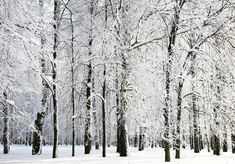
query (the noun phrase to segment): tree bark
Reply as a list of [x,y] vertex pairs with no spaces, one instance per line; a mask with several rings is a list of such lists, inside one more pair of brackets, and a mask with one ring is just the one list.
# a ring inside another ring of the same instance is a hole
[[[215,84],[216,93],[216,97],[217,101],[214,108],[214,121],[216,129],[215,127],[214,132],[214,137],[213,139],[214,143],[214,147],[213,151],[214,155],[220,155],[220,142],[219,133],[217,129],[218,129],[220,124],[218,116],[218,113],[217,113],[220,109],[221,94],[220,96],[221,89],[218,83],[216,86]],[[215,66],[216,72],[216,80],[220,80],[221,79],[221,75],[220,70],[216,67]]]
[[94,103],[95,105],[95,97],[93,100],[93,114],[94,124],[95,128],[94,126],[95,130],[94,139],[95,145],[95,149],[98,150],[100,146],[99,141],[99,130],[97,116],[97,108],[96,110]]
[[57,58],[58,54],[59,34],[60,15],[60,0],[54,0],[54,26],[53,24],[54,32],[54,36],[53,55],[52,68],[52,72],[53,88],[52,86],[53,92],[52,98],[53,100],[53,130],[54,134],[53,143],[53,149],[52,158],[57,158],[58,156],[58,119],[57,94]]
[[[43,141],[42,137],[42,133],[45,116],[46,116],[48,108],[48,95],[49,97],[48,85],[46,81],[42,78],[42,112],[38,112],[37,115],[34,126],[35,126],[36,131],[33,132],[32,149],[32,155],[38,155],[42,153],[42,141]],[[44,33],[42,28],[41,30],[40,36],[41,42],[41,53],[40,51],[41,59],[41,72],[44,77],[47,72],[44,49],[45,43],[45,38]],[[43,22],[43,14],[44,0],[39,0],[40,13],[42,24]]]
[[[87,102],[86,103],[86,110],[85,127],[84,144],[85,150],[85,154],[89,154],[90,153],[92,141],[91,140],[91,114],[90,116],[91,108],[91,102],[90,98],[91,94],[91,86],[90,88],[91,82],[91,78],[92,70],[91,61],[88,66],[88,76],[87,81],[86,98]],[[92,44],[91,42],[90,44]]]
[[227,130],[225,125],[224,129],[224,133],[223,146],[223,152],[227,152],[228,150],[227,136]]
[[[105,53],[106,44],[106,37],[105,37],[103,45],[104,64],[103,73],[103,77],[104,79],[102,87],[102,98],[103,96],[102,105],[102,128],[103,132],[102,139],[103,137],[102,142],[102,148],[103,146],[102,155],[104,157],[106,157],[106,59],[107,61],[106,56],[106,51]],[[107,0],[105,0],[105,32],[107,28],[107,21],[108,17],[107,12]]]
[[102,148],[103,146],[102,155],[104,157],[106,157],[106,113],[105,102],[106,98],[105,100],[106,94],[106,78],[105,80],[106,76],[106,66],[104,63],[104,67],[103,74],[104,80],[102,88],[102,98],[103,96],[102,105],[102,133],[103,131],[102,140]]
[[118,83],[119,85],[118,75],[118,71],[116,67],[116,81],[115,79],[116,87],[115,85],[116,89],[116,112],[117,126],[117,133],[116,131],[117,135],[116,134],[117,139],[116,143],[117,147],[116,152],[119,153],[119,146],[120,148],[119,140],[120,136],[118,135],[120,134],[119,131],[120,127],[119,112],[119,106],[120,108],[119,103],[119,88]]
[[231,134],[231,138],[232,146],[232,152],[234,155],[235,151],[235,135],[233,134]]
[[138,136],[137,132],[135,132],[134,141],[134,147],[138,147]]
[[141,151],[144,150],[145,134],[144,136],[144,134],[145,128],[140,126],[139,140],[139,149],[137,150]]
[[[98,150],[100,146],[99,139],[99,130],[97,116],[96,100],[96,97],[94,97],[92,101],[93,101],[92,103],[93,111],[94,127],[95,130],[94,131],[95,134],[94,135],[95,149]],[[95,89],[95,80],[93,75],[92,82],[92,88],[93,92],[92,90],[93,94],[95,92],[94,87]]]
[[45,115],[47,113],[43,112],[38,112],[37,115],[37,119],[36,119],[34,124],[36,129],[37,130],[33,132],[33,136],[32,149],[32,155],[41,154],[42,152],[42,140],[43,142],[42,133],[43,126]]
[[[3,133],[3,154],[8,154],[10,150],[10,140],[9,136],[10,138],[9,125],[9,104],[8,106],[7,102],[4,102],[3,113],[4,118],[3,119],[4,124]],[[7,93],[5,90],[3,93],[3,97],[6,101],[8,99]]]
[[[200,151],[200,142],[199,135],[198,118],[198,114],[197,103],[196,105],[197,100],[195,88],[195,85],[193,81],[192,84],[192,103],[193,119],[193,133],[194,153],[199,153]],[[195,53],[191,53],[191,65],[190,72],[192,76],[192,79],[195,79],[195,74],[196,76],[195,69],[196,55]]]
[[220,155],[220,140],[218,136],[216,135],[214,135],[214,147],[213,154],[216,155]]
[[193,135],[194,147],[194,153],[199,153],[200,151],[200,147],[199,136],[198,121],[198,111],[196,105],[196,98],[197,100],[195,93],[193,93],[192,98],[192,102],[193,118],[193,131],[194,137]]
[[[86,103],[86,110],[85,127],[84,144],[85,150],[85,154],[89,154],[91,149],[92,144],[91,135],[91,102],[90,98],[91,94],[92,78],[92,70],[93,70],[91,61],[89,61],[88,68],[87,82],[86,97],[87,102]],[[94,0],[90,0],[89,8],[90,20],[89,34],[88,47],[88,57],[91,58],[92,56],[93,37],[93,26],[94,8]]]
[[70,42],[71,48],[71,87],[72,85],[71,90],[71,96],[72,112],[72,117],[73,115],[72,120],[72,156],[75,156],[75,141],[76,137],[75,132],[75,116],[74,118],[75,114],[75,72],[74,67],[75,63],[74,48],[74,37],[75,39],[74,33],[73,16],[73,14],[71,10],[69,10],[70,12],[70,18],[71,34],[71,44]]
[[171,28],[168,45],[167,49],[168,51],[166,65],[165,69],[166,81],[165,89],[166,93],[165,102],[165,107],[163,108],[164,124],[164,129],[165,127],[164,134],[164,142],[165,158],[165,162],[170,162],[170,150],[169,135],[169,131],[170,127],[169,122],[170,102],[170,84],[171,80],[170,78],[171,72],[171,68],[173,57],[173,48],[175,44],[177,31],[178,31],[179,18],[181,9],[183,6],[185,2],[185,0],[181,0],[183,1],[176,1],[177,4],[175,5],[174,10],[175,11],[173,19],[171,26]]
[[[127,94],[129,82],[128,81],[130,71],[128,59],[129,55],[128,52],[121,50],[120,54],[121,58],[121,62],[122,68],[121,78],[120,101],[120,107],[118,110],[118,139],[118,148],[117,148],[120,155],[120,156],[124,157],[128,155],[128,146],[129,148],[127,129],[126,121],[127,117]],[[116,13],[117,17],[119,18],[116,17],[117,24],[115,25],[116,33],[122,39],[118,41],[121,46],[128,46],[130,45],[129,40],[130,35],[129,35],[127,27],[128,19],[127,21],[128,15],[128,9],[129,1],[126,1],[120,0],[119,3]]]
[[128,138],[127,129],[126,120],[127,102],[126,98],[127,94],[127,88],[128,80],[127,82],[128,74],[127,65],[128,65],[125,57],[122,54],[122,67],[123,71],[122,75],[121,92],[120,91],[121,97],[120,95],[121,99],[119,113],[119,148],[119,152],[120,156],[127,156],[128,152]]
[[176,137],[176,152],[175,157],[176,159],[180,159],[180,148],[181,142],[180,138],[181,134],[180,131],[181,133],[181,116],[182,100],[182,95],[183,81],[180,81],[178,85],[177,95],[178,93],[177,107],[178,111],[177,109],[177,122]]

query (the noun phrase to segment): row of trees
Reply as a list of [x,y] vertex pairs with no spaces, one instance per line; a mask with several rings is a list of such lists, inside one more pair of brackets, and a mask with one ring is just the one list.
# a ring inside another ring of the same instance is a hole
[[135,147],[139,141],[139,150],[143,150],[145,144],[154,147],[159,145],[165,149],[165,161],[170,161],[170,149],[174,148],[176,152],[175,158],[180,158],[180,148],[189,145],[197,154],[206,144],[209,152],[213,148],[214,154],[219,155],[222,143],[225,152],[230,141],[234,142],[234,79],[233,75],[234,69],[234,2],[230,0],[189,1],[185,0],[161,0],[157,1],[147,0],[84,0],[80,1],[72,0],[63,1],[59,0],[49,1],[43,0],[27,1],[1,0],[0,23],[1,35],[0,46],[2,54],[0,58],[1,90],[3,94],[1,98],[2,106],[1,114],[4,118],[2,124],[4,128],[2,135],[4,147],[4,153],[8,153],[10,137],[13,143],[32,143],[32,154],[40,154],[42,144],[53,144],[53,158],[58,157],[58,144],[72,144],[72,156],[75,156],[75,145],[83,143],[85,154],[89,154],[93,143],[97,150],[102,142],[102,156],[106,156],[106,146],[117,145],[117,152],[122,156],[128,156],[128,147],[131,143]]

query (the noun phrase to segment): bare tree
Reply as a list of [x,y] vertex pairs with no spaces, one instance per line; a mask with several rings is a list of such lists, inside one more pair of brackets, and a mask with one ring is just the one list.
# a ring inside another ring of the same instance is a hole
[[[46,80],[45,79],[47,71],[45,56],[44,48],[45,44],[45,37],[43,29],[41,29],[40,37],[41,43],[41,49],[40,53],[41,57],[41,73],[43,78],[42,79],[42,111],[37,113],[37,117],[35,121],[35,127],[36,131],[33,132],[32,149],[32,155],[39,154],[43,153],[42,152],[42,133],[44,121],[46,114],[48,110],[48,99],[49,95],[48,84]],[[40,13],[41,21],[42,25],[44,23],[43,16],[43,10],[44,2],[43,0],[39,0]]]
[[59,33],[60,15],[60,4],[61,6],[60,0],[54,0],[54,25],[53,23],[54,34],[53,53],[52,70],[53,88],[53,93],[52,97],[53,101],[53,126],[54,134],[53,147],[53,151],[52,158],[57,158],[58,156],[58,117],[58,108],[57,103],[58,105],[57,92],[57,61],[59,49],[58,50],[59,40]]
[[178,1],[176,0],[176,3],[174,7],[174,15],[171,24],[171,28],[168,45],[168,51],[166,64],[165,69],[166,79],[165,92],[166,90],[165,102],[165,106],[163,110],[164,122],[165,129],[164,132],[164,141],[165,157],[165,161],[168,162],[170,161],[170,152],[169,133],[169,127],[170,129],[169,121],[170,103],[170,93],[171,71],[173,56],[174,55],[173,48],[175,44],[176,40],[177,33],[179,28],[178,26],[179,24],[180,14],[181,10],[184,5],[186,1],[187,0],[182,0]]
[[85,127],[84,142],[85,150],[85,154],[89,154],[90,153],[92,141],[91,140],[91,98],[92,74],[92,65],[91,58],[93,54],[92,50],[93,42],[93,28],[94,8],[95,2],[94,0],[90,0],[89,5],[90,24],[89,31],[88,49],[88,59],[89,57],[88,70],[86,87],[86,110]]
[[9,126],[9,122],[10,118],[9,111],[9,106],[7,102],[6,102],[8,98],[7,93],[5,90],[3,93],[4,103],[3,107],[4,121],[3,136],[3,152],[4,154],[8,154],[10,150],[10,140],[9,135],[10,137]]

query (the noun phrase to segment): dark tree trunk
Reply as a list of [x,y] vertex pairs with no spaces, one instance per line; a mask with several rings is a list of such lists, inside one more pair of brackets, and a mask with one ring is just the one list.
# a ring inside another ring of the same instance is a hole
[[119,112],[119,90],[118,83],[119,85],[118,76],[118,72],[116,67],[116,82],[115,80],[116,86],[116,112],[117,126],[117,132],[116,136],[117,140],[116,144],[117,146],[116,152],[119,153],[119,146],[120,148],[119,139],[120,138],[119,135],[120,134],[119,131],[120,127]]
[[214,147],[213,154],[216,155],[220,155],[220,140],[218,136],[216,135],[214,135]]
[[[103,96],[102,105],[102,128],[103,132],[102,139],[102,148],[103,146],[102,155],[104,157],[106,157],[106,63],[105,63],[107,59],[106,58],[106,54],[105,50],[106,46],[106,37],[103,44],[104,66],[103,71],[103,77],[104,79],[102,87],[102,98]],[[107,13],[108,11],[107,12],[108,3],[107,5],[107,0],[105,0],[105,32],[107,29],[107,21],[108,17]]]
[[[200,143],[199,134],[198,119],[198,115],[199,117],[198,113],[197,104],[196,105],[197,98],[195,92],[195,85],[196,84],[192,83],[192,103],[193,119],[193,133],[194,153],[199,153],[200,151]],[[192,61],[191,65],[190,72],[192,76],[192,78],[194,78],[196,73],[195,72],[195,63],[196,55],[197,54],[193,53],[191,55],[191,63]]]
[[119,88],[118,83],[119,85],[118,76],[118,64],[116,67],[116,78],[115,83],[116,93],[115,97],[116,95],[116,113],[117,117],[116,115],[117,121],[117,133],[116,138],[117,136],[117,141],[116,143],[117,147],[116,152],[119,153],[119,132],[120,126],[119,128],[120,123],[118,122],[120,122],[119,117]]
[[177,122],[176,137],[176,143],[175,147],[176,151],[175,157],[176,159],[180,159],[180,148],[181,142],[180,138],[181,134],[180,131],[181,133],[181,116],[182,100],[182,93],[183,83],[181,80],[178,85],[178,90],[176,91],[178,91],[177,95],[178,93],[177,107],[178,111],[177,112]]
[[74,84],[75,86],[74,81],[74,71],[73,66],[74,62],[74,58],[72,56],[72,68],[71,72],[72,76],[72,90],[71,94],[72,108],[72,116],[73,114],[72,121],[72,156],[75,156],[75,137],[76,139],[75,130],[75,117],[74,119],[75,111],[75,88]]
[[104,67],[103,74],[104,80],[102,88],[102,98],[103,96],[102,105],[102,129],[103,133],[102,138],[102,148],[103,148],[102,152],[102,156],[105,157],[106,157],[106,116],[105,118],[106,114],[105,104],[106,92],[106,66],[104,63]]
[[[213,151],[214,155],[220,155],[220,141],[218,129],[220,124],[218,116],[218,113],[217,113],[220,109],[221,93],[220,95],[221,89],[219,85],[218,83],[216,86],[215,84],[216,93],[216,97],[217,101],[214,108],[214,121],[216,129],[215,127],[214,132],[214,139],[213,137],[214,141],[213,140],[214,144],[214,147]],[[216,69],[216,80],[221,80],[221,75],[220,71],[217,66],[215,69]]]
[[201,133],[199,138],[200,140],[200,150],[204,149],[203,138],[202,140],[202,136]]
[[145,143],[144,144],[145,140],[145,133],[144,135],[145,131],[144,133],[145,129],[144,127],[140,127],[139,140],[139,149],[137,150],[141,151],[144,150],[144,145]]
[[227,134],[226,125],[224,128],[224,133],[223,146],[223,152],[227,152],[228,150],[227,136]]
[[[3,138],[2,136],[3,142],[3,154],[8,154],[10,150],[10,142],[9,138],[10,140],[9,124],[9,104],[8,106],[7,102],[4,102],[3,113],[3,118],[4,116],[3,120],[4,124],[3,133]],[[8,96],[7,98],[7,93],[5,90],[3,93],[3,97],[6,101],[7,100]]]
[[134,143],[134,147],[138,147],[138,136],[137,132],[135,132]]
[[127,69],[128,65],[128,64],[124,55],[122,55],[122,67],[123,71],[122,75],[121,92],[120,91],[121,96],[121,100],[119,112],[119,132],[119,152],[120,156],[127,156],[128,152],[128,140],[127,127],[126,122],[127,102],[126,98],[127,94],[127,87],[128,83],[127,79],[129,75],[129,70]]
[[52,158],[57,158],[58,156],[58,116],[57,97],[57,60],[58,52],[59,36],[58,38],[59,31],[60,13],[60,0],[54,0],[54,26],[53,24],[54,30],[54,37],[53,56],[53,62],[52,60],[53,66],[52,70],[53,88],[52,86],[53,92],[53,96],[52,94],[53,102],[53,130],[54,134],[53,143],[53,151]]
[[45,116],[46,113],[44,112],[41,112],[37,113],[37,119],[36,119],[34,124],[36,129],[37,130],[33,132],[33,136],[32,149],[32,155],[41,154],[42,152],[42,134],[43,124]]
[[[220,155],[220,141],[218,133],[214,132],[213,139],[213,154],[216,155]],[[217,120],[217,115],[216,111],[218,110],[215,110],[219,108],[217,105],[214,109],[215,117],[215,121],[216,119],[215,123],[217,127],[219,126],[219,122]]]
[[[123,50],[121,50],[120,54],[119,54],[121,58],[121,62],[122,70],[121,76],[120,103],[120,107],[118,110],[118,151],[121,157],[122,155],[123,157],[128,155],[128,149],[129,145],[128,142],[127,125],[126,121],[127,117],[127,99],[129,83],[128,81],[130,72],[129,61],[128,62],[129,56],[129,55],[127,51]],[[116,39],[118,40],[117,41],[120,45],[121,46],[125,46],[129,47],[130,45],[130,35],[128,27],[127,29],[128,23],[128,13],[129,7],[128,3],[124,3],[126,2],[121,0],[119,2],[119,6],[117,9],[116,14],[120,16],[117,17],[117,23],[115,26],[116,34],[121,40]]]
[[90,116],[91,117],[90,113],[91,107],[91,102],[90,98],[91,94],[91,89],[90,85],[91,81],[92,68],[91,63],[89,63],[88,68],[88,76],[87,81],[86,98],[87,102],[86,103],[86,110],[85,127],[84,144],[85,150],[85,154],[89,154],[90,153],[92,141],[91,140],[91,120]]
[[186,147],[186,139],[185,132],[186,134],[185,130],[183,130],[182,139],[182,148],[185,149]]
[[[93,70],[91,61],[89,61],[88,68],[87,82],[86,95],[86,110],[85,127],[84,142],[85,152],[83,153],[88,154],[89,154],[91,149],[92,144],[91,135],[91,101],[90,99],[92,89],[91,91],[91,89],[92,83],[91,85],[92,77],[92,70]],[[90,16],[90,23],[88,46],[88,57],[90,58],[92,57],[93,37],[93,27],[94,9],[94,0],[90,0],[89,12]]]
[[192,103],[193,115],[193,131],[194,137],[193,135],[194,147],[194,153],[199,153],[200,151],[200,146],[199,137],[198,122],[198,117],[197,117],[198,115],[196,107],[196,96],[197,95],[193,94],[192,99],[193,103],[192,101],[193,105]]
[[75,62],[74,51],[74,31],[73,18],[73,14],[70,10],[70,18],[71,34],[71,44],[70,42],[71,48],[71,87],[72,85],[71,92],[71,96],[72,112],[72,117],[73,115],[72,120],[72,156],[75,156],[75,137],[76,139],[75,130],[75,116],[74,118],[75,114],[75,84],[74,77],[75,79],[74,66]]
[[233,134],[231,136],[232,148],[232,152],[234,155],[235,151],[235,135]]
[[151,144],[151,148],[154,148],[154,141],[152,139]]
[[[34,126],[35,126],[36,131],[33,132],[32,149],[32,155],[41,154],[42,152],[42,133],[44,120],[48,109],[48,94],[49,96],[48,86],[47,82],[42,78],[42,112],[38,112],[37,115]],[[41,43],[41,53],[40,51],[41,59],[41,65],[42,75],[43,73],[44,77],[47,72],[44,49],[45,44],[45,40],[44,31],[42,30],[40,35]],[[39,0],[40,11],[40,15],[43,22],[43,12],[44,0]]]
[[170,152],[169,133],[169,127],[170,129],[169,121],[170,103],[170,85],[171,79],[170,79],[173,56],[173,48],[175,44],[177,31],[178,31],[178,27],[180,15],[180,11],[183,6],[185,2],[184,0],[182,1],[176,1],[175,11],[173,19],[171,26],[170,36],[169,37],[169,41],[167,49],[168,51],[166,65],[165,69],[166,78],[165,89],[166,93],[165,102],[165,107],[163,108],[164,124],[164,129],[165,127],[164,134],[164,140],[165,158],[165,162],[170,162]]

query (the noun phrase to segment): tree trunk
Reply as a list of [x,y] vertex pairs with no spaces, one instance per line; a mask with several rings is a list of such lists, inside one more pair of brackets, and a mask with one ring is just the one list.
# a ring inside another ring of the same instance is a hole
[[227,152],[228,150],[227,136],[227,130],[225,125],[224,129],[224,133],[223,146],[223,152]]
[[52,158],[57,158],[58,156],[58,116],[57,97],[57,60],[58,52],[59,36],[58,38],[59,33],[60,15],[60,0],[54,0],[54,26],[53,24],[54,32],[54,38],[53,53],[52,70],[53,88],[52,86],[53,92],[52,98],[53,100],[53,130],[54,134],[53,143],[53,151]]
[[[102,99],[103,97],[102,104],[102,128],[103,132],[102,139],[103,137],[102,142],[102,148],[103,146],[102,155],[104,157],[106,157],[106,63],[105,63],[107,59],[106,58],[106,54],[105,50],[106,46],[106,37],[105,37],[103,45],[104,64],[103,73],[103,77],[104,79],[102,87]],[[105,0],[105,28],[104,28],[106,33],[107,25],[107,21],[108,17],[107,12],[107,1]]]
[[204,146],[202,138],[201,131],[200,132],[200,137],[199,135],[200,145],[200,150],[204,149]]
[[194,93],[192,96],[192,102],[193,118],[193,134],[194,134],[193,138],[194,144],[194,153],[199,153],[200,151],[200,146],[199,137],[198,122],[198,114],[196,106],[196,96]]
[[169,131],[170,127],[169,122],[170,102],[170,86],[171,78],[170,80],[172,62],[173,58],[173,48],[175,44],[177,31],[178,31],[178,27],[179,21],[180,11],[185,2],[186,1],[176,1],[175,11],[173,19],[171,26],[171,28],[168,45],[167,49],[168,51],[166,65],[165,69],[166,77],[165,89],[166,93],[165,102],[165,107],[163,108],[164,124],[164,140],[165,158],[165,162],[170,162],[170,150]]
[[[99,137],[99,127],[98,123],[97,114],[98,108],[96,106],[96,99],[95,95],[92,99],[92,110],[93,114],[94,128],[94,137],[95,149],[98,150],[100,146]],[[95,79],[93,74],[92,79],[92,93],[95,93]]]
[[[126,123],[127,115],[127,98],[128,86],[130,85],[128,81],[130,72],[129,61],[128,63],[129,56],[129,52],[125,51],[126,50],[121,50],[120,54],[119,54],[121,58],[121,63],[122,69],[121,78],[120,103],[120,107],[118,110],[118,131],[118,146],[117,148],[120,155],[120,156],[124,156],[123,157],[128,155],[128,146],[129,148],[128,140],[127,127]],[[116,11],[116,22],[115,26],[116,34],[121,40],[117,39],[117,41],[122,48],[122,46],[126,47],[130,46],[130,35],[127,27],[129,22],[128,18],[129,4],[130,6],[129,1],[127,1],[119,0],[119,4]]]
[[134,143],[134,147],[138,147],[138,136],[137,132],[135,132]]
[[180,159],[180,148],[181,142],[180,138],[181,134],[180,131],[181,133],[181,127],[180,129],[181,123],[181,116],[182,100],[182,93],[183,83],[181,80],[178,85],[178,89],[177,92],[178,90],[177,95],[178,93],[177,107],[178,111],[177,112],[177,122],[176,137],[176,152],[175,157],[176,159]]
[[117,147],[116,152],[119,153],[119,146],[120,148],[119,140],[120,136],[118,135],[120,134],[119,131],[120,127],[119,112],[119,89],[118,84],[119,84],[118,80],[118,76],[117,67],[116,70],[116,82],[115,80],[116,86],[116,112],[117,126],[117,133],[116,138],[117,136],[117,141],[116,143]]
[[213,151],[214,149],[214,139],[212,134],[210,137],[210,146]]
[[145,128],[140,126],[139,140],[139,149],[137,150],[141,151],[144,150],[145,134],[144,136],[144,134]]
[[[95,149],[98,150],[100,146],[99,137],[99,127],[98,123],[97,114],[98,108],[96,106],[96,98],[95,95],[92,99],[92,107],[94,126],[94,137]],[[96,82],[94,77],[95,77],[93,73],[92,80],[92,93],[95,93],[95,82]]]
[[103,146],[102,155],[104,157],[106,157],[106,115],[105,102],[106,98],[105,100],[106,94],[106,66],[104,63],[104,67],[103,74],[104,80],[102,88],[102,98],[103,96],[102,105],[102,129],[103,133],[102,138],[102,148]]
[[[221,89],[219,85],[217,85],[219,84],[215,85],[216,93],[216,97],[217,101],[214,108],[214,121],[216,129],[215,127],[214,132],[214,152],[213,150],[214,155],[220,155],[220,141],[218,129],[220,124],[218,116],[218,113],[217,113],[220,109],[221,94],[220,96]],[[215,70],[216,68],[216,80],[220,80],[221,79],[221,75],[220,71],[216,66]]]
[[75,114],[75,82],[74,77],[75,79],[74,66],[75,62],[74,51],[74,31],[73,18],[73,14],[70,10],[70,17],[71,33],[71,44],[70,42],[71,48],[71,87],[72,85],[71,92],[71,96],[72,112],[72,117],[73,115],[72,120],[72,156],[75,156],[75,137],[76,139],[75,130],[75,116],[74,118]]
[[210,152],[210,143],[208,135],[206,136],[207,146],[207,151]]
[[233,134],[231,134],[231,138],[232,146],[232,152],[234,155],[235,151],[235,135]]
[[192,120],[191,113],[189,113],[189,137],[190,149],[192,150],[194,148],[193,139],[193,133],[192,124]]
[[[93,106],[93,112],[94,126],[95,130],[94,139],[95,145],[95,149],[98,150],[100,146],[99,143],[99,130],[97,118],[97,110],[94,106],[94,105]],[[95,102],[95,97],[93,100],[93,104],[94,104],[96,103]]]
[[[42,78],[42,112],[38,112],[37,115],[34,126],[35,126],[36,131],[33,132],[32,149],[32,155],[41,154],[42,152],[42,133],[44,120],[48,109],[48,94],[49,96],[48,86],[47,82]],[[44,77],[47,72],[45,57],[44,48],[45,42],[45,38],[43,30],[43,28],[40,35],[41,43],[41,53],[40,51],[41,59],[41,68],[42,72],[41,72]],[[43,23],[43,8],[44,4],[43,0],[39,0],[40,14]]]
[[[194,153],[199,153],[200,151],[200,142],[199,135],[198,118],[198,114],[197,103],[196,105],[197,98],[195,92],[195,85],[193,81],[192,84],[192,103],[193,119],[193,133]],[[192,76],[192,79],[195,79],[195,70],[196,54],[194,53],[192,53],[190,57],[191,57],[191,65],[190,72]]]
[[[92,105],[93,107],[93,111],[94,127],[95,131],[94,132],[95,134],[94,135],[95,149],[98,150],[100,145],[99,144],[99,130],[97,116],[96,100],[95,96],[93,99]],[[93,76],[92,83],[92,88],[93,92],[92,90],[93,94],[95,92],[94,87],[95,89],[95,80]]]
[[[91,85],[92,75],[92,65],[91,61],[89,61],[88,68],[87,82],[86,95],[86,110],[85,127],[84,144],[85,150],[85,154],[89,154],[91,149],[92,144],[91,135],[91,101],[90,99],[92,89],[91,91],[91,89],[92,83]],[[92,56],[93,37],[93,27],[94,9],[94,0],[90,0],[89,12],[90,16],[90,23],[88,47],[88,57],[91,58]]]
[[216,135],[214,135],[214,147],[213,154],[216,155],[220,155],[220,140],[218,136]]
[[41,154],[42,152],[42,131],[45,115],[47,113],[43,112],[38,112],[37,115],[37,119],[36,119],[34,124],[36,129],[37,130],[33,132],[33,136],[32,149],[32,155]]
[[[7,102],[4,102],[3,113],[3,118],[4,116],[3,120],[4,124],[3,133],[3,154],[8,154],[10,150],[10,142],[9,138],[10,140],[9,136],[10,138],[9,125],[9,104],[8,106]],[[7,93],[5,90],[3,93],[3,97],[6,101],[7,100],[8,96],[7,98]]]
[[91,140],[91,114],[90,116],[91,108],[91,102],[90,98],[91,94],[91,86],[90,88],[91,82],[91,78],[92,70],[91,61],[88,66],[88,76],[87,81],[86,98],[87,102],[86,103],[86,110],[85,127],[84,144],[85,150],[85,154],[89,154],[90,153],[92,141]]
[[127,64],[128,66],[126,59],[123,54],[122,61],[123,59],[122,64],[123,70],[122,77],[121,90],[120,95],[121,93],[121,99],[119,113],[119,148],[119,152],[120,156],[127,156],[128,152],[128,138],[127,129],[126,120],[127,102],[126,98],[127,94],[127,88],[128,80],[127,82],[128,75]]

